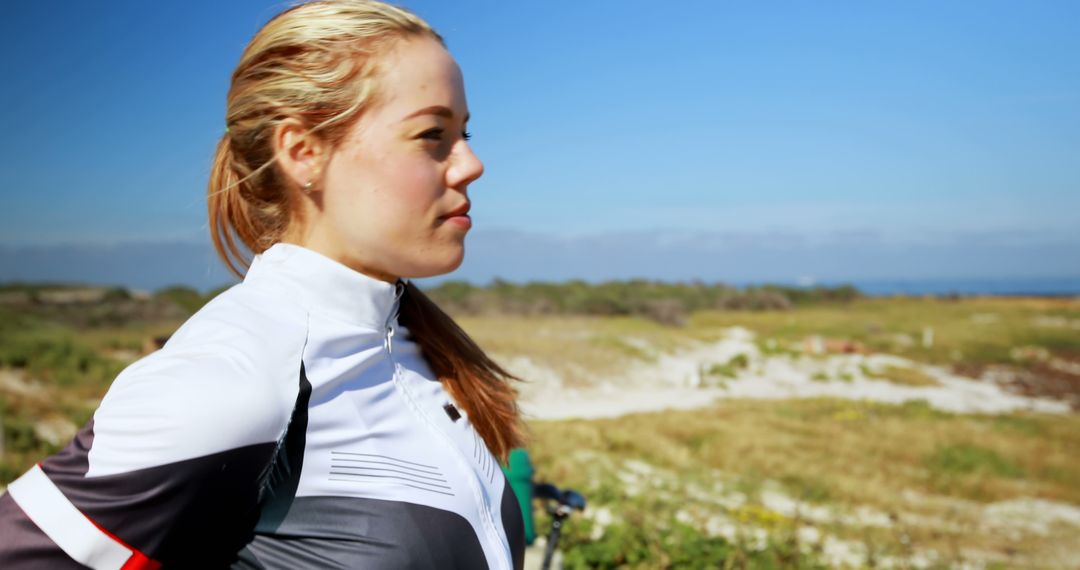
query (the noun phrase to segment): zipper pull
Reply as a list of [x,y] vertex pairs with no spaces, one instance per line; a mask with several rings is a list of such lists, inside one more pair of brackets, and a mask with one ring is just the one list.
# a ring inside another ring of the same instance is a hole
[[395,328],[393,324],[397,317],[399,312],[399,302],[405,291],[406,286],[404,281],[400,279],[395,283],[395,294],[392,308],[386,322],[386,331],[385,344],[388,351],[392,353],[392,339],[395,333]]

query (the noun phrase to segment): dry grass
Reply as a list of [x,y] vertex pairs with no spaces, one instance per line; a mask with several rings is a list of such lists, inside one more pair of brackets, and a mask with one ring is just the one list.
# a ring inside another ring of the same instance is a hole
[[[784,343],[798,343],[811,334],[858,341],[874,350],[891,353],[921,361],[942,364],[964,363],[971,364],[1012,363],[1011,351],[1018,346],[1039,346],[1059,356],[1080,358],[1080,330],[1072,326],[1080,321],[1080,299],[1035,299],[973,298],[952,301],[932,298],[871,298],[857,301],[843,307],[828,305],[811,306],[787,312],[704,312],[693,315],[690,328],[707,330],[731,326],[743,326],[757,332],[762,340],[772,338]],[[932,330],[932,342],[924,346],[924,333]],[[1063,322],[1068,326],[1051,326],[1056,322]]]
[[[1005,555],[1057,548],[1053,538],[1021,537],[981,529],[977,505],[1020,498],[1038,498],[1078,505],[1080,496],[1080,416],[1055,417],[1019,414],[1004,416],[953,415],[935,411],[920,403],[898,406],[830,400],[780,402],[726,401],[708,410],[643,414],[607,420],[532,423],[534,457],[541,477],[594,492],[618,509],[621,491],[606,488],[619,479],[618,464],[629,458],[677,475],[678,486],[663,491],[678,505],[694,504],[685,491],[689,487],[713,488],[719,481],[754,498],[768,484],[779,484],[787,494],[808,502],[847,509],[866,507],[892,515],[897,523],[887,528],[835,529],[842,536],[857,536],[893,553],[916,547],[945,553],[974,549]],[[957,510],[957,504],[976,506]]]
[[593,375],[611,375],[636,362],[649,362],[659,354],[670,352],[689,345],[697,337],[685,330],[665,326],[643,319],[631,317],[608,318],[563,316],[534,317],[503,316],[499,317],[461,317],[456,320],[486,351],[496,355],[527,355],[532,361],[558,372],[568,386],[590,384]]
[[[530,317],[512,316],[460,317],[459,322],[485,349],[497,355],[523,355],[561,374],[569,384],[587,383],[592,375],[608,376],[636,363],[650,361],[657,355],[690,346],[693,342],[718,340],[729,326],[742,326],[755,332],[763,346],[773,340],[766,352],[783,352],[812,335],[857,341],[871,349],[933,364],[978,366],[997,363],[1025,366],[1030,363],[1015,360],[1015,347],[1039,347],[1058,357],[1080,361],[1080,300],[976,298],[953,301],[930,298],[870,298],[843,305],[817,305],[789,311],[750,311],[704,312],[693,314],[687,327],[677,328],[634,317],[611,318],[563,316]],[[930,385],[931,379],[906,371],[881,371],[890,381],[911,385]]]
[[913,368],[888,365],[879,370],[872,370],[865,368],[862,373],[869,378],[884,380],[896,384],[919,387],[922,386],[937,386],[941,384],[933,377],[919,370]]
[[[626,519],[672,516],[680,510],[702,515],[726,510],[701,494],[737,492],[749,497],[748,504],[725,511],[735,519],[779,532],[798,523],[763,506],[762,495],[773,485],[811,504],[840,509],[868,508],[897,517],[891,526],[870,528],[837,527],[829,530],[893,555],[919,548],[941,551],[950,563],[963,560],[970,549],[1029,558],[1061,548],[1057,535],[1012,534],[984,529],[978,517],[980,505],[1020,498],[1038,498],[1080,506],[1080,416],[989,416],[944,414],[919,403],[896,406],[846,401],[812,400],[779,402],[727,401],[707,410],[636,415],[608,420],[533,423],[533,456],[543,478],[586,491],[594,506],[605,506]],[[786,312],[715,312],[695,314],[685,328],[673,328],[639,318],[539,317],[462,317],[459,322],[487,351],[500,356],[524,356],[558,373],[568,385],[583,384],[705,340],[716,340],[728,326],[743,326],[756,332],[763,343],[774,338],[777,352],[811,335],[857,340],[872,349],[936,364],[1024,363],[1013,360],[1014,347],[1034,347],[1060,358],[1080,361],[1080,301],[1055,299],[865,299],[848,305],[808,307]],[[86,401],[103,392],[106,385],[49,385],[41,398],[7,395],[4,399],[8,461],[0,466],[0,476],[8,480],[50,449],[34,445],[31,420],[58,410],[81,424],[91,408]],[[170,331],[174,322],[79,332],[78,342],[99,351],[137,348],[144,337]],[[886,368],[875,372],[888,381],[911,385],[928,385],[934,381],[911,368]],[[653,467],[659,475],[628,484],[625,465],[631,458]],[[933,344],[923,345],[925,330],[933,329]]]

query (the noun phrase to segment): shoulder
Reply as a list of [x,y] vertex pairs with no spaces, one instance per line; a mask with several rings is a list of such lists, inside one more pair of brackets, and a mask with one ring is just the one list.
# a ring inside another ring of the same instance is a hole
[[240,284],[218,296],[188,320],[160,350],[132,364],[117,377],[94,416],[94,441],[90,456],[90,474],[102,475],[149,467],[279,440],[287,425],[298,394],[302,355],[307,333],[307,312],[278,293]]
[[202,356],[219,362],[223,358],[252,370],[264,369],[274,364],[287,352],[300,351],[307,335],[308,312],[284,292],[243,283],[230,288],[209,302],[178,329],[161,350],[151,355],[166,359],[181,356]]

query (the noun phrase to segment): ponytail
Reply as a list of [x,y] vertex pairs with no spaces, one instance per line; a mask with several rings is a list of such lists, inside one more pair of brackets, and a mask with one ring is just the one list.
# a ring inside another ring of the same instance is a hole
[[281,239],[288,221],[289,193],[278,190],[278,184],[268,162],[259,168],[252,170],[233,153],[231,135],[227,132],[218,144],[212,165],[208,188],[208,206],[209,226],[212,242],[219,256],[233,274],[241,278],[249,264],[247,252],[259,254]]
[[505,462],[510,450],[523,444],[524,437],[513,387],[509,384],[509,380],[519,380],[489,358],[477,344],[444,312],[412,283],[407,283],[401,302],[399,320],[409,329],[434,373],[457,403],[465,410],[473,426],[496,457]]
[[234,235],[234,221],[241,218],[239,213],[244,207],[239,196],[238,184],[240,180],[232,166],[233,159],[227,132],[218,143],[211,169],[208,192],[208,212],[210,233],[214,248],[231,273],[239,277],[243,276],[243,270],[247,268],[248,262],[238,247]]

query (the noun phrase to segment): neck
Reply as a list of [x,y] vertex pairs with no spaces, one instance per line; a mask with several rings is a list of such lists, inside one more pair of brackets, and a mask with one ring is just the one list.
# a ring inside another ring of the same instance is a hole
[[331,246],[326,240],[322,240],[313,235],[303,236],[285,235],[280,242],[299,246],[318,253],[371,278],[393,284],[397,283],[400,277],[380,270]]

